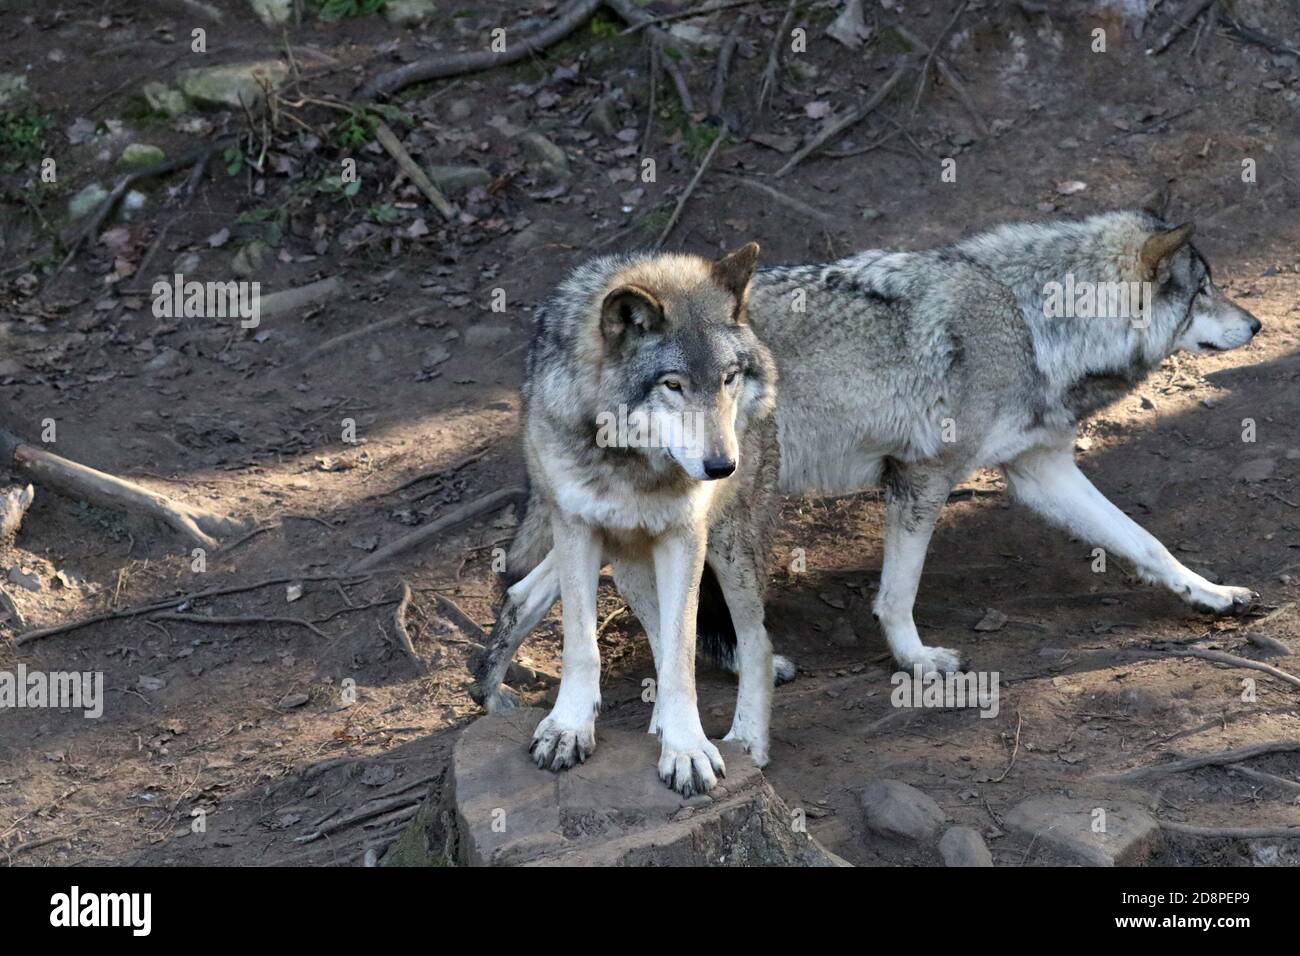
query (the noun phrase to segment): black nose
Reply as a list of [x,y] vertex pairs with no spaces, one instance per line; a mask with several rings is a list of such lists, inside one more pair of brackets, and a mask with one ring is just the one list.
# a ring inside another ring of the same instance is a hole
[[1262,324],[1258,319],[1251,315],[1250,326],[1252,336],[1257,335],[1262,328]]
[[708,479],[719,479],[729,477],[736,469],[736,462],[730,458],[721,457],[705,459],[702,463],[705,474]]

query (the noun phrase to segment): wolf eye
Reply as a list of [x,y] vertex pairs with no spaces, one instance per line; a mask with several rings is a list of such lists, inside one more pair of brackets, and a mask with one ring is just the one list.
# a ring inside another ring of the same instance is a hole
[[682,388],[681,384],[679,381],[672,379],[664,379],[661,384],[670,391],[681,392]]
[[726,375],[724,379],[724,384],[729,385],[733,384],[736,379],[738,374],[738,370],[731,370]]

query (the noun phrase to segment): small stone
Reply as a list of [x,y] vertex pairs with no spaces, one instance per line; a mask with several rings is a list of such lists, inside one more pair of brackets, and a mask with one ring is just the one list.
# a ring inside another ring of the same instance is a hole
[[141,92],[148,106],[152,112],[174,118],[181,115],[187,111],[189,105],[183,93],[170,87],[160,81],[153,81],[144,85]]
[[1059,852],[1080,864],[1092,866],[1127,866],[1139,864],[1146,858],[1159,838],[1159,824],[1149,812],[1134,803],[1058,796],[1040,796],[1026,799],[1005,815],[1004,822],[1010,830]]
[[946,819],[945,814],[933,799],[918,789],[898,780],[879,780],[868,784],[859,795],[859,802],[863,810],[866,824],[873,831],[886,837],[925,841],[931,839]]
[[126,168],[138,168],[150,166],[162,162],[165,158],[165,152],[160,147],[142,143],[131,143],[125,147],[118,161],[118,166]]
[[39,592],[43,590],[43,585],[38,573],[16,565],[9,570],[8,580],[30,591]]
[[432,16],[436,11],[436,0],[388,0],[384,7],[384,14],[389,23],[402,26],[416,24]]
[[163,689],[166,685],[163,679],[147,675],[140,675],[137,680],[137,685],[141,690],[150,691],[157,691]]
[[270,247],[264,242],[260,240],[254,240],[243,247],[237,252],[232,261],[232,269],[237,275],[247,278],[260,272],[270,260],[271,254]]
[[590,128],[607,136],[614,136],[619,133],[621,126],[616,98],[611,95],[607,95],[596,100],[586,120],[586,125]]
[[267,27],[275,27],[287,23],[293,15],[293,0],[249,0],[249,4],[253,11]]
[[1271,476],[1276,466],[1276,460],[1272,458],[1256,458],[1243,463],[1231,472],[1230,477],[1233,481],[1243,481],[1252,483],[1264,481]]
[[570,173],[568,159],[563,149],[541,134],[534,131],[528,131],[520,134],[520,140],[536,164],[543,177],[553,181],[567,179]]
[[974,625],[974,631],[988,632],[1001,630],[1009,620],[1006,614],[992,608],[988,608],[979,622]]
[[91,183],[74,195],[69,201],[68,207],[70,216],[74,219],[79,219],[95,211],[104,201],[108,196],[108,191],[98,183]]
[[300,692],[295,692],[286,695],[278,701],[276,707],[282,710],[292,709],[303,706],[311,699],[308,694]]
[[990,867],[994,865],[990,852],[983,839],[977,831],[971,828],[956,825],[945,832],[939,843],[939,852],[947,867]]
[[181,89],[185,96],[197,106],[209,109],[232,109],[238,111],[245,107],[251,109],[260,104],[263,98],[262,81],[277,89],[288,76],[288,68],[283,62],[276,60],[254,62],[189,70],[181,74]]
[[8,73],[0,73],[0,107],[6,107],[26,97],[28,90],[26,77],[20,74]]
[[467,99],[462,98],[450,101],[447,108],[447,115],[450,120],[458,122],[468,119],[474,112],[474,107],[471,101]]

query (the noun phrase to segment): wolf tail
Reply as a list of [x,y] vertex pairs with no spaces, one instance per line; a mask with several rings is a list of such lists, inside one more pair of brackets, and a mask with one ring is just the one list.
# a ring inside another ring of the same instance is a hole
[[[698,658],[732,673],[739,673],[736,658],[737,636],[732,617],[720,584],[713,570],[706,562],[701,580],[696,627],[696,653]],[[781,655],[773,655],[774,675],[776,685],[787,683],[795,678],[797,669],[791,660]]]
[[522,520],[507,554],[504,582],[506,587],[512,586],[525,577],[539,565],[553,547],[550,505],[536,494],[530,484]]

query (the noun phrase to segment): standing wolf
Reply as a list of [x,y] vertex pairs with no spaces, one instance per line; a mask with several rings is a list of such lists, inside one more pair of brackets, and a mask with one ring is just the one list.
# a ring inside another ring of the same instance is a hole
[[[1177,561],[1163,545],[1099,493],[1072,459],[1077,422],[1126,393],[1175,350],[1218,351],[1246,345],[1261,328],[1257,319],[1228,300],[1212,281],[1208,264],[1191,243],[1192,226],[1171,227],[1151,212],[1122,211],[1066,223],[1006,225],[941,249],[910,253],[867,252],[826,265],[760,269],[752,285],[749,308],[755,331],[778,358],[782,383],[777,409],[781,492],[844,494],[883,482],[886,502],[884,560],[874,610],[896,661],[903,669],[954,670],[961,664],[956,651],[922,644],[911,614],[936,517],[954,486],[977,467],[1000,466],[1013,495],[1053,523],[1127,561],[1148,581],[1163,585],[1197,608],[1217,613],[1239,613],[1253,600],[1250,590],[1213,584]],[[1093,308],[1058,318],[1049,306],[1060,288],[1092,290]],[[1142,289],[1129,309],[1115,308],[1114,290]],[[538,620],[550,605],[532,610]]]
[[759,248],[752,243],[715,262],[684,255],[638,255],[597,259],[573,272],[536,316],[524,387],[523,429],[530,484],[529,507],[511,551],[510,567],[530,572],[510,590],[494,631],[494,644],[509,643],[485,680],[489,710],[509,705],[499,682],[518,642],[557,599],[563,598],[562,681],[553,710],[536,728],[530,751],[539,766],[559,770],[584,760],[595,749],[594,723],[600,702],[596,602],[599,571],[606,558],[613,563],[615,583],[647,631],[658,671],[653,729],[662,740],[659,777],[685,796],[709,790],[725,765],[702,729],[696,705],[694,674],[697,608],[702,589],[731,610],[742,673],[730,739],[741,741],[759,764],[766,763],[773,664],[763,621],[763,596],[777,469],[773,410],[776,376],[772,357],[748,326],[747,295]]

